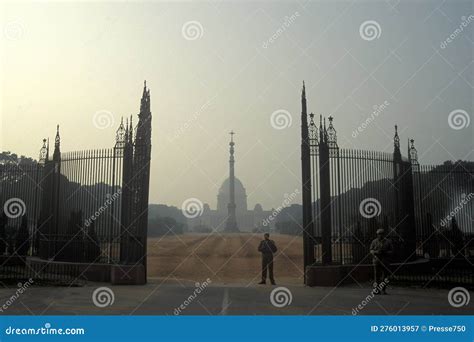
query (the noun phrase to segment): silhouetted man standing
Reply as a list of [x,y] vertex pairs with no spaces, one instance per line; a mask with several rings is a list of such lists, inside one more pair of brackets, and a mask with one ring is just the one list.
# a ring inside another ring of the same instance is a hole
[[388,268],[389,264],[389,257],[393,254],[393,249],[392,242],[384,236],[385,234],[383,229],[378,229],[376,233],[377,234],[377,238],[373,240],[370,246],[370,252],[373,256],[374,274],[374,293],[379,294],[382,290],[382,294],[386,294],[386,288],[389,270]]
[[258,284],[265,284],[267,276],[267,271],[268,269],[270,281],[272,285],[276,285],[275,284],[273,273],[273,254],[278,250],[273,240],[269,240],[269,233],[264,233],[264,240],[261,241],[257,250],[262,253],[262,281]]

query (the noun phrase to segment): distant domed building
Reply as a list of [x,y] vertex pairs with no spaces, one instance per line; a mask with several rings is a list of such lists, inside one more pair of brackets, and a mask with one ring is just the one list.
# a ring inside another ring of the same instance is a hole
[[[272,212],[263,210],[261,204],[256,204],[252,210],[248,210],[246,190],[241,181],[237,178],[235,178],[235,202],[236,206],[235,210],[236,214],[236,220],[239,230],[243,232],[249,232],[254,230],[255,228],[262,227],[262,222],[271,215]],[[188,220],[189,227],[192,232],[194,226],[203,225],[208,226],[213,229],[217,229],[217,231],[225,231],[226,223],[228,216],[229,190],[229,179],[227,178],[220,187],[217,194],[217,206],[216,210],[210,209],[209,204],[205,203],[203,206],[203,211],[201,216]]]
[[[248,210],[246,189],[238,178],[234,176],[234,160],[233,156],[235,143],[232,138],[230,144],[230,174],[229,178],[225,179],[219,189],[217,195],[217,206],[216,210],[212,210],[206,202],[203,207],[202,215],[188,220],[191,231],[194,226],[206,225],[218,231],[238,232],[239,231],[252,231],[256,228],[262,227],[262,222],[271,215],[272,211],[264,211],[260,204],[256,204],[253,210]],[[232,187],[234,192],[232,197],[231,191]],[[233,176],[233,184],[230,182]],[[233,131],[230,136],[233,137]]]
[[[236,208],[236,213],[239,217],[239,213],[242,214],[247,211],[247,198],[246,191],[241,181],[236,177],[234,179],[234,192]],[[229,191],[230,187],[229,185],[230,181],[228,177],[222,184],[218,192],[217,197],[217,211],[226,215],[228,211],[229,195],[230,197]]]

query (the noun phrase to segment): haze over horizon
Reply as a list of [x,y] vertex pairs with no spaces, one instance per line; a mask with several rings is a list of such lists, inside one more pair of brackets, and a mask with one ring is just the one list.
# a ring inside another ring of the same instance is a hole
[[[121,117],[138,113],[144,79],[150,89],[153,120],[150,202],[180,207],[184,200],[195,197],[215,208],[218,189],[228,175],[228,153],[229,131],[236,130],[236,176],[246,186],[250,210],[257,202],[267,209],[280,206],[286,195],[300,188],[300,101],[302,81],[306,83],[308,111],[333,117],[340,147],[392,152],[393,125],[398,124],[404,156],[408,138],[414,138],[421,164],[438,164],[448,160],[473,160],[473,88],[474,82],[472,1],[445,2],[440,1],[350,2],[313,1],[265,3],[261,2],[133,3],[53,3],[5,2],[1,4],[1,70],[0,149],[36,158],[44,137],[54,138],[56,124],[60,124],[62,152],[112,147]],[[449,114],[457,110],[465,111],[468,123],[458,130],[450,127]],[[371,115],[375,107],[388,103],[368,126],[357,134],[353,134]],[[362,23],[376,21],[376,37],[363,37]],[[450,43],[445,41],[463,22],[468,22]],[[271,121],[275,111],[284,122]],[[300,194],[293,203],[302,203]]]

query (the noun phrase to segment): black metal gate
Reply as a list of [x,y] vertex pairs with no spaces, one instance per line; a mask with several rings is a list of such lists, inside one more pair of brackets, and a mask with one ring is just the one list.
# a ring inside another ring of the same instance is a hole
[[[422,258],[428,263],[419,269],[425,270],[424,274],[410,272],[408,267],[396,268],[398,280],[430,282],[441,282],[458,281],[461,277],[464,282],[473,283],[472,259],[473,255],[472,240],[473,234],[472,221],[474,189],[473,183],[473,163],[460,163],[445,166],[425,167],[419,165],[413,139],[408,144],[408,158],[402,157],[397,127],[395,129],[393,153],[345,149],[339,147],[332,117],[319,119],[319,128],[312,114],[307,114],[305,89],[303,85],[302,102],[302,170],[304,249],[304,266],[314,265],[349,264],[358,265],[372,263],[369,248],[371,242],[376,236],[377,229],[383,228],[393,242],[395,254],[392,259],[395,264],[406,265]],[[452,215],[448,214],[456,203],[462,203],[462,195],[466,200],[463,209]],[[443,217],[447,226],[444,232],[440,227]]]
[[134,129],[131,118],[124,126],[123,119],[117,131],[115,147],[107,149],[61,153],[60,144],[59,125],[56,134],[53,153],[50,157],[49,141],[44,139],[39,161],[4,154],[0,166],[0,202],[3,206],[0,218],[0,279],[27,279],[69,281],[90,278],[91,272],[109,271],[101,280],[110,280],[110,265],[142,265],[146,271],[146,246],[151,140],[151,125],[150,94],[145,85],[140,110],[138,125]]

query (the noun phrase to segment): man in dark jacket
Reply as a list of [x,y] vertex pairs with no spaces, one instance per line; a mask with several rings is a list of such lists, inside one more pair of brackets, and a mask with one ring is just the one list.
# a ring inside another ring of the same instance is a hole
[[393,247],[392,243],[389,239],[385,238],[385,233],[383,229],[378,229],[376,233],[377,234],[377,238],[373,240],[370,246],[370,252],[373,256],[374,274],[374,294],[380,294],[380,290],[384,294],[386,294],[386,287],[388,282],[390,258],[393,252]]
[[262,253],[262,281],[258,284],[265,284],[267,276],[267,269],[268,271],[270,280],[272,285],[276,285],[275,284],[273,273],[273,254],[278,250],[273,240],[269,240],[269,233],[264,233],[264,240],[261,241],[257,250]]

